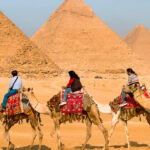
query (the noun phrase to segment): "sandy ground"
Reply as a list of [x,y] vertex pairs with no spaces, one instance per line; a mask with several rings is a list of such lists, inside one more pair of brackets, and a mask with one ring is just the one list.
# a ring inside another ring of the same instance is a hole
[[[90,78],[87,76],[81,78],[82,82],[86,87],[87,90],[99,103],[106,104],[114,98],[119,95],[122,85],[125,84],[127,79],[126,76],[122,77],[114,77],[102,75],[103,79],[95,79],[93,74]],[[61,77],[53,78],[50,80],[23,80],[24,87],[33,87],[35,94],[40,101],[44,103],[53,95],[59,91],[61,86],[66,84],[68,80],[68,75],[62,75]],[[129,129],[131,144],[133,150],[146,150],[150,149],[148,145],[150,142],[150,128],[145,119],[142,116],[142,122],[139,121],[139,118],[135,118],[129,122]],[[83,142],[84,142],[86,130],[85,124],[80,123],[76,122],[72,124],[67,123],[62,125],[61,128],[62,141],[65,145],[65,149],[71,150],[76,149],[76,150],[80,149]],[[27,149],[31,142],[32,136],[32,130],[29,124],[25,123],[20,125],[18,124],[13,127],[10,132],[11,140],[15,145],[18,150],[22,150]],[[44,125],[42,129],[44,136],[42,149],[47,150],[51,149],[56,150],[57,146],[56,136],[52,137],[51,138],[50,133],[53,127],[53,123],[49,116],[42,115],[42,121]],[[114,133],[110,142],[110,150],[119,149],[123,150],[127,149],[126,145],[126,141],[123,124],[120,122],[117,127]],[[93,126],[92,131],[92,136],[87,146],[87,149],[91,149],[98,150],[102,149],[104,143],[104,139],[101,133],[96,126]],[[4,93],[6,93],[8,88],[9,80],[8,78],[0,78],[0,102],[2,101]],[[0,149],[6,148],[7,144],[3,136],[4,129],[0,123]],[[105,126],[108,130],[110,129],[112,116],[108,115],[101,114]],[[146,83],[147,87],[150,87],[150,77],[140,77],[141,83]],[[38,137],[35,141],[35,145],[32,149],[37,149],[38,141]]]

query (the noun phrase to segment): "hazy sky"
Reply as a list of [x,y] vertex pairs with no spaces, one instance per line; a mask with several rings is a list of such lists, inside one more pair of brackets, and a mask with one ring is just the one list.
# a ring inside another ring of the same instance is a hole
[[[136,25],[141,24],[145,25],[149,30],[150,28],[150,0],[84,0],[93,10],[97,16],[98,16],[110,27],[115,31],[122,37],[123,37],[129,33]],[[30,37],[46,22],[49,17],[55,10],[63,1],[64,0],[0,0],[0,10],[5,13],[5,15],[11,19],[28,37]]]

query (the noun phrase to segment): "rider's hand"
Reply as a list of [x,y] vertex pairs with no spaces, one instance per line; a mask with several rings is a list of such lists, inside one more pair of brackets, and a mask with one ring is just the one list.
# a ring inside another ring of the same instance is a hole
[[62,86],[62,89],[66,89],[66,86]]

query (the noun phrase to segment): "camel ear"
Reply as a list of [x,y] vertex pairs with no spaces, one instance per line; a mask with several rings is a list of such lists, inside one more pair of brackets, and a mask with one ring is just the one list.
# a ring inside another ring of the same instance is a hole
[[22,89],[22,92],[25,92],[26,90],[26,88],[24,86]]
[[23,88],[22,88],[17,91],[20,93],[24,92],[23,91]]

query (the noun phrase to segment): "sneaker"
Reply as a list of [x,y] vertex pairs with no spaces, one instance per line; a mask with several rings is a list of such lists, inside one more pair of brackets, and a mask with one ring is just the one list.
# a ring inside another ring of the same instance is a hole
[[124,102],[118,106],[121,107],[128,105],[128,103]]
[[62,106],[66,104],[66,102],[62,102],[58,105],[61,106]]

